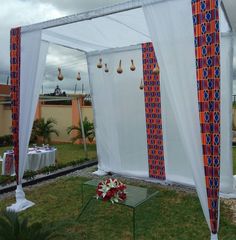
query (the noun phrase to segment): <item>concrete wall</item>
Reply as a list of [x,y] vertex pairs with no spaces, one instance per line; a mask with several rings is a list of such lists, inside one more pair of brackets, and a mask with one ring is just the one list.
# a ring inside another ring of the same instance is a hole
[[94,122],[93,113],[93,111],[92,107],[87,106],[83,106],[82,108],[82,112],[83,118],[86,117],[87,117],[90,122]]
[[11,111],[10,107],[6,107],[2,105],[0,105],[0,136],[4,135],[11,134]]
[[[78,125],[78,124],[80,120],[79,116],[76,117],[72,107],[71,105],[66,106],[54,105],[41,105],[41,117],[47,119],[52,117],[53,118],[57,121],[57,125],[55,127],[59,132],[59,136],[57,137],[54,133],[52,136],[52,141],[57,142],[70,142],[73,135],[71,135],[71,136],[67,134],[67,128],[72,125]],[[93,112],[92,107],[88,107],[84,106],[83,108],[82,106],[82,112],[83,118],[87,117],[89,121],[93,121]]]
[[54,127],[59,131],[59,135],[58,137],[54,134],[52,134],[52,141],[59,142],[68,142],[70,141],[70,137],[67,133],[67,128],[72,125],[72,110],[71,106],[50,105],[42,105],[41,112],[41,118],[42,118],[46,119],[51,118],[55,119],[57,121],[57,125]]
[[[36,112],[35,118],[45,118],[43,119],[53,118],[57,121],[57,125],[55,127],[59,132],[59,137],[52,133],[52,141],[57,142],[71,142],[71,136],[67,134],[67,128],[72,125],[78,125],[80,118],[78,111],[77,101],[74,101],[74,105],[48,105],[38,104]],[[11,111],[10,107],[5,107],[2,105],[0,105],[0,136],[8,134],[12,134],[10,129],[11,125]],[[82,112],[83,118],[87,116],[88,120],[93,122],[93,112],[92,107],[82,106]]]
[[[35,116],[35,119],[43,118],[47,119],[52,117],[57,121],[57,125],[55,127],[59,132],[59,137],[53,134],[52,137],[52,141],[59,142],[71,142],[71,137],[75,135],[74,131],[70,137],[67,133],[67,128],[72,125],[77,125],[80,121],[80,115],[78,109],[78,101],[79,99],[82,112],[83,118],[87,117],[89,121],[93,122],[93,111],[91,106],[83,106],[83,102],[84,96],[74,95],[70,95],[72,98],[72,105],[45,105],[39,101],[38,103]],[[11,134],[11,110],[10,106],[0,105],[0,136]],[[0,94],[8,96],[10,95],[10,85],[0,85]],[[4,97],[1,98],[4,99]]]

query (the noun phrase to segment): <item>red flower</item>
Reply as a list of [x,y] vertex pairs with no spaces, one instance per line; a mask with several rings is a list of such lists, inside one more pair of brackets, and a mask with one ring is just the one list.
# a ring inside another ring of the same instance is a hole
[[[126,185],[125,185],[116,179],[112,178],[110,179],[108,179],[99,183],[96,190],[97,196],[99,198],[103,199],[103,201],[106,201],[111,200],[112,202],[122,201],[126,199],[126,192],[125,194]],[[106,187],[106,188],[103,187],[107,186]],[[114,187],[111,187],[112,186]]]

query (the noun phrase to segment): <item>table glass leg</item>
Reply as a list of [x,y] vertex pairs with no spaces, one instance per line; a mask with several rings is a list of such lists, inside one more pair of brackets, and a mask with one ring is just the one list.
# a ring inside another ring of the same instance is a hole
[[94,198],[92,196],[82,208],[80,213],[77,219],[78,222],[83,213],[90,203]]
[[84,195],[83,197],[84,193],[84,188],[82,183],[81,190],[81,196],[82,206],[83,208],[84,199]]
[[135,220],[135,215],[136,211],[135,213],[135,208],[133,208],[133,239],[135,240],[136,235],[135,237],[136,230],[136,226],[135,222],[136,218]]

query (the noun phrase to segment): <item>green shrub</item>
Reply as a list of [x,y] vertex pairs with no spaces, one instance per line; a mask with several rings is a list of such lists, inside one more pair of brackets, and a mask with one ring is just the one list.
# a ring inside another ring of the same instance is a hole
[[0,175],[0,185],[6,185],[14,181],[15,181],[16,178],[13,176],[4,175]]
[[12,146],[13,144],[13,136],[11,135],[3,135],[5,136],[1,136],[0,139],[0,147],[5,146]]
[[34,143],[36,142],[40,144],[43,143],[50,143],[51,141],[51,135],[53,134],[57,134],[55,135],[59,136],[59,134],[58,130],[53,127],[57,124],[57,123],[55,119],[51,118],[47,119],[42,118],[40,119],[36,119],[33,124],[30,140],[30,143]]
[[[59,163],[55,165],[53,165],[47,166],[39,170],[35,171],[31,171],[29,170],[25,171],[24,176],[23,178],[28,181],[33,180],[34,180],[37,174],[49,174],[63,168],[71,166],[76,166],[87,161],[89,159],[84,159],[86,158],[72,161],[65,163]],[[16,178],[13,176],[2,175],[1,177],[0,175],[0,185],[5,185],[15,181]],[[1,240],[1,237],[0,239]]]
[[[87,117],[85,117],[83,121],[83,125],[85,138],[87,138],[91,143],[95,137],[95,132],[94,125],[93,123],[89,121]],[[74,131],[76,132],[76,136],[71,138],[71,139],[73,143],[82,138],[82,132],[81,123],[79,123],[78,126],[76,126],[74,125],[67,128],[67,133],[70,134]]]
[[52,233],[52,229],[43,227],[44,226],[40,223],[34,223],[30,225],[28,222],[28,218],[26,218],[20,219],[17,213],[10,211],[3,211],[0,217],[0,240],[47,240],[52,239],[53,235]]
[[36,171],[28,170],[26,171],[25,172],[23,178],[28,181],[30,180],[34,180],[36,175],[37,175],[37,172]]

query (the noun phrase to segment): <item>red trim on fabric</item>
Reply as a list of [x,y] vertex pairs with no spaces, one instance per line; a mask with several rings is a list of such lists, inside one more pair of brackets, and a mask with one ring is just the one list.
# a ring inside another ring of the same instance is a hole
[[161,180],[166,180],[165,167],[164,157],[163,138],[162,126],[161,107],[161,102],[160,83],[159,74],[157,75],[152,72],[157,63],[157,61],[152,43],[142,43],[143,73],[145,104],[146,121],[147,141],[148,154],[149,172],[149,176]]
[[204,167],[205,173],[206,188],[208,200],[208,204],[210,219],[212,233],[217,233],[218,225],[219,188],[220,186],[220,43],[219,20],[219,0],[192,0],[192,8],[194,28],[195,42],[196,67],[198,91],[199,111],[201,131]]
[[10,36],[10,59],[11,81],[11,97],[12,119],[12,124],[13,142],[14,148],[15,168],[16,174],[17,184],[19,184],[19,123],[20,101],[20,74],[21,52],[21,28],[13,28],[15,29],[11,29]]

